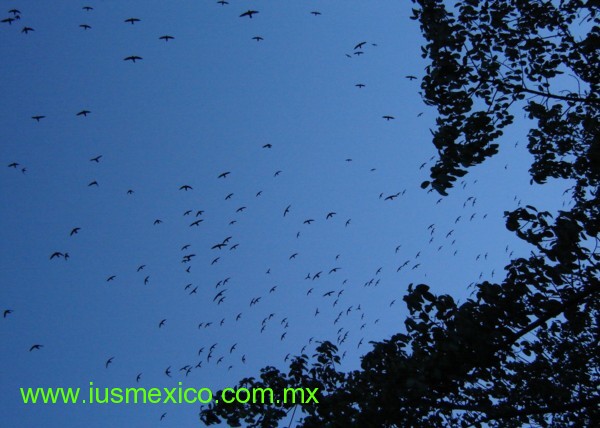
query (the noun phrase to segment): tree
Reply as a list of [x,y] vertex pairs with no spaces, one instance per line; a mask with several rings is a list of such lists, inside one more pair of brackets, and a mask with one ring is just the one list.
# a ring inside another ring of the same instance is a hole
[[[450,295],[433,295],[426,284],[411,285],[404,299],[410,314],[405,321],[406,331],[373,345],[373,349],[362,357],[361,369],[347,373],[338,370],[337,348],[329,342],[321,343],[312,359],[305,355],[295,357],[286,373],[272,367],[263,368],[259,379],[247,378],[238,385],[250,388],[269,387],[279,391],[286,387],[319,388],[319,401],[300,405],[303,415],[298,425],[305,427],[482,426],[600,426],[600,394],[599,255],[597,251],[600,222],[599,207],[600,151],[599,90],[600,50],[599,1],[589,0],[461,0],[451,9],[441,0],[414,0],[413,19],[418,21],[426,42],[421,51],[429,62],[421,86],[424,103],[437,107],[438,115],[432,141],[440,154],[423,189],[430,187],[444,196],[471,167],[498,153],[502,130],[513,123],[515,112],[523,109],[533,124],[528,133],[528,151],[535,157],[530,169],[532,183],[542,184],[553,178],[566,181],[573,200],[570,208],[553,214],[528,205],[505,213],[506,227],[534,248],[530,257],[511,260],[502,283],[481,282],[469,300],[459,306]],[[213,404],[201,411],[201,420],[209,425],[224,420],[233,426],[275,427],[295,404]]]

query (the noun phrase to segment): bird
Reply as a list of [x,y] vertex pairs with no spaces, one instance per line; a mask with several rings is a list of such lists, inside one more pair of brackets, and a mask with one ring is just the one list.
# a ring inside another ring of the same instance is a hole
[[412,75],[406,75],[408,76],[404,76],[408,79],[412,81],[412,80],[416,80],[417,78],[416,76]]
[[32,116],[32,119],[36,120],[38,122],[42,119],[46,117],[47,116],[40,115],[36,115],[38,116]]
[[165,325],[166,321],[166,319],[162,319],[159,323],[158,327],[160,328]]
[[141,379],[142,373],[138,373],[140,374],[137,374],[136,379],[136,383],[139,383],[140,379]]
[[64,254],[60,252],[55,252],[51,254],[50,259],[52,259],[58,257],[64,257]]
[[44,346],[40,344],[35,344],[33,345],[29,348],[29,350],[30,352],[34,350],[39,350]]
[[309,224],[309,225],[316,220],[313,219],[308,219],[304,221],[303,224]]
[[335,214],[336,216],[336,212],[330,212],[326,215],[326,219],[332,218]]
[[355,45],[354,50],[361,49],[362,49],[362,47],[368,42],[364,41],[362,42],[361,42]]
[[288,205],[285,209],[283,215],[284,217],[289,213],[291,206],[292,205]]
[[101,158],[102,158],[102,155],[100,155],[90,159],[90,161],[94,162],[99,163]]
[[169,35],[164,35],[158,38],[161,40],[165,40],[167,42],[170,40],[174,39],[174,37]]
[[81,228],[80,227],[76,227],[72,229],[70,233],[70,236],[74,236],[73,235],[78,233]]
[[92,27],[90,25],[86,24],[80,24],[79,27],[84,29],[85,30],[91,29]]
[[262,148],[264,148],[268,149],[272,148],[272,144],[268,143],[262,146]]
[[109,364],[111,364],[113,361],[114,357],[110,357],[105,363],[105,368],[108,368]]
[[82,116],[87,117],[87,115],[91,113],[89,110],[82,110],[75,115],[77,116]]
[[157,219],[152,223],[155,225],[161,224],[163,221],[159,219]]
[[138,60],[142,60],[143,58],[139,56],[133,55],[129,56],[124,58],[125,61],[132,61],[134,63]]
[[365,84],[359,83],[354,85],[359,88],[364,88],[365,86]]
[[224,172],[219,175],[218,178],[226,178],[230,173],[230,171],[226,171],[228,172]]
[[383,118],[387,121],[395,119],[394,116],[386,115],[382,116],[382,118]]
[[138,18],[127,18],[129,19],[125,19],[124,22],[128,22],[132,24],[132,26],[135,22],[139,22],[141,20]]
[[93,10],[93,7],[89,6],[83,6],[82,9],[86,11],[90,11]]
[[173,377],[171,375],[171,366],[169,366],[165,369],[164,373],[169,377]]
[[242,17],[249,16],[247,17],[252,18],[254,14],[260,13],[258,12],[260,11],[252,10],[247,10],[247,11],[243,13],[238,17]]
[[116,275],[111,275],[111,276],[107,278],[106,282],[108,282],[113,281],[116,277]]
[[259,36],[255,36],[253,37],[252,38],[252,39],[257,41],[257,42],[265,40],[262,38],[264,37]]
[[94,180],[88,184],[88,187],[95,186],[99,187],[99,185],[97,181],[95,180]]
[[159,421],[160,420],[161,421],[166,417],[167,413],[168,412],[164,412],[160,417]]
[[183,185],[178,189],[180,190],[184,190],[186,191],[194,189],[189,185]]
[[8,315],[14,312],[12,311],[14,310],[9,309],[5,309],[3,312],[3,318],[7,318]]
[[27,34],[32,31],[36,31],[33,28],[25,26],[21,31],[21,33],[23,33]]

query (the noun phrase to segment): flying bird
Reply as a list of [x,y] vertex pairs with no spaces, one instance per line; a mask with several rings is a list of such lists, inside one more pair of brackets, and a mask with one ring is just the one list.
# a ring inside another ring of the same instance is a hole
[[3,318],[6,318],[9,314],[13,313],[13,310],[9,309],[7,309],[3,311]]
[[128,22],[132,24],[132,26],[135,22],[139,22],[141,20],[137,18],[127,18],[129,19],[125,19],[124,22]]
[[47,116],[40,115],[36,115],[38,116],[32,116],[32,119],[36,120],[38,122],[42,119],[46,117]]
[[164,35],[158,38],[161,40],[165,40],[167,42],[170,40],[174,39],[174,37],[169,35]]
[[87,110],[83,110],[79,112],[75,115],[77,116],[81,116],[88,117],[86,116],[92,112],[88,110]]
[[252,39],[257,41],[257,42],[265,40],[262,38],[264,37],[259,36],[255,36],[253,37],[252,38]]
[[132,55],[124,58],[125,61],[132,61],[134,64],[136,61],[137,60],[142,60],[143,58],[139,56]]
[[395,119],[394,116],[386,115],[381,117],[383,118],[387,121]]
[[79,27],[84,29],[85,30],[91,29],[92,27],[90,25],[86,24],[80,24]]
[[368,42],[364,41],[362,42],[361,42],[355,45],[354,50],[360,49]]
[[105,368],[108,368],[109,364],[111,364],[114,358],[115,357],[110,357],[105,363]]
[[30,352],[34,350],[39,350],[44,346],[40,344],[35,344],[33,345],[29,348],[29,350]]
[[101,158],[102,158],[102,155],[100,155],[90,159],[90,161],[94,162],[99,163]]
[[218,178],[225,178],[231,173],[228,171],[226,172],[224,172],[219,175]]
[[360,88],[364,88],[365,86],[365,84],[359,83],[355,85],[356,87]]
[[70,233],[70,236],[74,236],[73,235],[78,233],[81,228],[80,227],[76,227],[72,229]]
[[240,17],[249,16],[247,17],[252,18],[254,14],[260,13],[259,12],[259,11],[252,10],[248,10],[240,15]]
[[180,190],[184,190],[186,191],[194,189],[191,186],[187,185],[183,185],[178,189]]
[[27,34],[32,31],[36,31],[33,28],[25,26],[21,31],[21,33],[23,33]]
[[406,75],[408,76],[404,76],[408,79],[412,81],[412,80],[416,80],[417,78],[416,76],[412,75]]

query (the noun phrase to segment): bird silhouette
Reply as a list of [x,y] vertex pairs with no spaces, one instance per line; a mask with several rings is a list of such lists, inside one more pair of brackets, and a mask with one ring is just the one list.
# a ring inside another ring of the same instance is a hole
[[256,14],[260,12],[258,11],[252,10],[248,10],[240,15],[240,17],[242,17],[249,16],[247,17],[252,18],[254,14]]
[[105,368],[108,368],[109,364],[111,364],[113,361],[114,357],[110,357],[105,363]]
[[125,61],[132,61],[134,63],[139,60],[142,60],[143,58],[139,56],[133,55],[129,56],[124,58]]
[[38,122],[42,119],[46,117],[47,116],[41,115],[35,115],[37,116],[32,116],[32,119],[36,120]]
[[167,41],[174,39],[174,37],[169,35],[164,35],[158,38],[161,40],[165,40],[165,42],[169,42]]
[[91,113],[89,110],[83,110],[79,112],[75,115],[78,116],[82,116],[87,117],[87,115]]
[[85,30],[91,29],[92,27],[90,25],[86,24],[80,24],[79,27],[84,29]]
[[40,344],[35,344],[33,345],[29,348],[29,350],[30,352],[34,350],[39,350],[44,346]]
[[127,18],[129,19],[125,19],[124,22],[127,22],[132,24],[132,26],[135,22],[139,22],[141,20],[138,18]]

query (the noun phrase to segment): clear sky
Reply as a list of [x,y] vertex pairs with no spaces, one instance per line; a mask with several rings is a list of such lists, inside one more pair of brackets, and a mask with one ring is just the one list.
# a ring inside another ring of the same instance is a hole
[[[521,203],[560,209],[562,189],[529,185],[526,128],[518,124],[501,139],[500,155],[471,171],[446,198],[420,189],[436,154],[430,138],[436,112],[424,105],[418,92],[426,63],[420,56],[421,36],[408,1],[230,1],[225,6],[211,0],[54,2],[18,0],[3,3],[0,27],[0,75],[2,79],[0,166],[0,409],[2,427],[198,427],[199,405],[23,405],[19,387],[105,387],[175,387],[180,380],[186,386],[224,388],[270,364],[285,370],[286,354],[313,353],[317,339],[339,343],[343,369],[356,369],[371,340],[382,340],[403,329],[407,312],[401,299],[410,283],[428,283],[434,292],[465,301],[475,280],[500,280],[510,256],[530,253],[504,228],[503,213]],[[250,18],[239,16],[247,10],[259,11]]]

